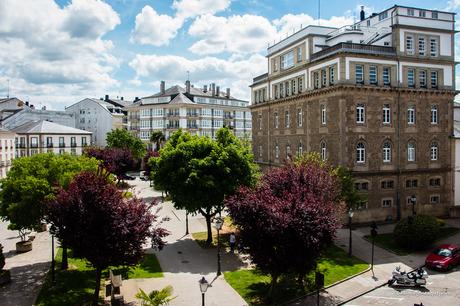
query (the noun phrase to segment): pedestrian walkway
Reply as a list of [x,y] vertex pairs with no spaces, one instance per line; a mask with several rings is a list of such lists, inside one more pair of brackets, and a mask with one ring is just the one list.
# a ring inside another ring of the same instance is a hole
[[20,254],[15,252],[15,246],[16,242],[20,241],[17,231],[12,231],[7,229],[8,222],[0,222],[0,240],[4,248],[3,250],[6,262],[5,269],[9,269],[11,273],[11,283],[0,288],[0,305],[5,306],[29,306],[34,304],[46,276],[46,274],[50,267],[51,255],[51,238],[48,232],[36,233],[32,251]]
[[[201,294],[198,283],[203,275],[212,285],[205,294],[206,305],[240,306],[247,305],[241,297],[224,279],[223,274],[216,279],[217,263],[217,256],[216,249],[203,249],[192,239],[191,235],[185,236],[185,211],[174,209],[171,202],[165,202],[159,216],[167,216],[171,218],[168,222],[164,223],[164,227],[170,231],[171,235],[167,237],[167,246],[161,251],[155,253],[159,261],[164,274],[164,278],[136,279],[127,280],[123,282],[122,291],[126,302],[136,302],[135,295],[141,287],[147,293],[155,289],[157,290],[169,285],[173,286],[175,299],[169,305],[199,305],[201,300]],[[244,266],[235,255],[222,252],[222,271],[237,270]],[[135,192],[141,197],[147,199],[157,198],[162,195],[148,187],[148,182],[136,182]],[[189,216],[189,233],[206,231],[204,219],[200,216]]]

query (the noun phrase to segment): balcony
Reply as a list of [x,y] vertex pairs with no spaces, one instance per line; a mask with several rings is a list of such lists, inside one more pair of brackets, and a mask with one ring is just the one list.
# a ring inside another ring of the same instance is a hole
[[169,117],[179,117],[179,113],[167,113],[166,116]]
[[187,113],[187,116],[190,117],[197,117],[200,115],[197,113]]
[[65,143],[59,143],[59,147],[61,148],[65,148]]
[[166,127],[168,129],[179,129],[179,125],[167,124]]
[[396,56],[396,48],[392,47],[382,46],[367,45],[363,44],[349,43],[339,43],[335,45],[322,50],[311,55],[310,60],[313,61],[317,60],[322,59],[333,54],[344,52],[354,53],[361,54],[384,55],[391,56]]
[[47,143],[46,147],[47,145],[47,148],[53,148],[54,144],[53,146],[53,143]]
[[34,143],[36,144],[31,144],[30,147],[33,148],[38,148],[38,144]]
[[71,147],[77,147],[77,143],[75,142],[71,142]]
[[198,129],[198,125],[187,125],[187,128],[190,129]]

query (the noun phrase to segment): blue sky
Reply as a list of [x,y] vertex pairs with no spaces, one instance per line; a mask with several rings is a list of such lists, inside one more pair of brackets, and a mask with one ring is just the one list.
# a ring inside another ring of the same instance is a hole
[[[160,80],[165,80],[168,85],[183,84],[189,70],[191,82],[197,86],[214,82],[223,87],[231,87],[232,95],[245,99],[249,98],[249,85],[253,77],[266,71],[265,51],[268,42],[272,43],[301,25],[318,24],[318,0],[283,0],[273,1],[251,0],[19,0],[0,0],[0,97],[6,96],[8,80],[10,84],[10,95],[55,109],[61,109],[85,97],[122,96],[128,99],[152,94],[158,91]],[[330,0],[321,2],[321,25],[341,26],[349,24],[359,16],[359,6],[364,4],[367,14],[378,12],[394,5],[396,1],[356,1]],[[425,8],[460,12],[460,0],[438,1],[425,0],[421,1],[399,1],[398,4]]]

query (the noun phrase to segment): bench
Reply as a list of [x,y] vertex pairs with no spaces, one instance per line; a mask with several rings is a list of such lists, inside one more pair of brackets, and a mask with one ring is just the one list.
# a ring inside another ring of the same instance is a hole
[[112,305],[124,305],[124,300],[123,296],[120,292],[120,288],[122,285],[122,276],[120,275],[114,275],[112,271],[113,270],[109,270],[110,290],[111,301]]

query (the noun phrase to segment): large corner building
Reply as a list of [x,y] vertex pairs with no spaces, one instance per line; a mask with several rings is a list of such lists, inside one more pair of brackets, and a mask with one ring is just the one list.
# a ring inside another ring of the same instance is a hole
[[350,26],[339,28],[308,26],[268,48],[268,73],[254,78],[252,86],[253,148],[256,160],[262,165],[268,167],[280,165],[286,160],[307,151],[316,151],[335,165],[344,165],[352,169],[356,180],[356,188],[367,196],[367,201],[360,204],[354,218],[356,222],[380,221],[400,218],[412,214],[413,208],[417,213],[447,215],[453,202],[453,185],[451,136],[453,132],[453,102],[455,93],[454,30],[455,15],[451,13],[403,6],[395,6],[366,18],[362,10],[360,21]]

